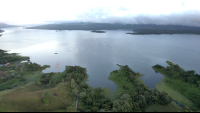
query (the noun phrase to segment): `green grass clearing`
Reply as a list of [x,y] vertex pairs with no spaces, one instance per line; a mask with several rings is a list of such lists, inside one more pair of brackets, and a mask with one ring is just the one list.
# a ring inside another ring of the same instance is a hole
[[[30,86],[30,87],[15,91],[9,92],[11,93],[4,94],[2,101],[1,99],[0,107],[0,111],[39,111],[51,111],[61,109],[65,109],[66,107],[67,106],[72,104],[72,99],[69,94],[70,94],[70,88],[62,85],[57,85],[56,87],[47,89],[42,89],[38,86],[34,85],[36,86]],[[44,104],[42,100],[42,93],[44,90],[48,90],[53,94],[55,91],[58,96],[53,96],[53,97],[48,104]],[[35,89],[39,89],[40,90],[35,90]],[[31,91],[31,89],[33,90],[35,91]]]

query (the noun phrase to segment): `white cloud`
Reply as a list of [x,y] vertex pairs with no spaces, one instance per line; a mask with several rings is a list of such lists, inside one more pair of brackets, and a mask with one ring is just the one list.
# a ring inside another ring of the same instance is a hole
[[155,22],[160,23],[178,23],[187,24],[191,23],[192,24],[199,24],[199,18],[198,20],[200,8],[199,6],[200,2],[199,0],[138,0],[103,0],[99,1],[93,0],[75,0],[71,1],[63,0],[1,0],[1,4],[0,9],[1,12],[0,17],[0,22],[5,22],[13,24],[26,24],[41,23],[49,21],[68,21],[101,22],[106,22],[137,23],[151,23]]

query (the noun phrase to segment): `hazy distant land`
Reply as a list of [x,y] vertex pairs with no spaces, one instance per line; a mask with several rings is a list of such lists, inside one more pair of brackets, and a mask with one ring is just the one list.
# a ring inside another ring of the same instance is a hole
[[200,35],[200,30],[191,30],[187,29],[189,30],[185,29],[187,30],[181,29],[176,30],[162,29],[137,29],[139,30],[134,30],[133,29],[134,33],[129,33],[131,32],[125,34],[139,35],[143,35],[154,34],[160,35],[158,34],[195,34]]
[[0,28],[4,28],[17,27],[21,27],[19,26],[13,25],[3,24],[5,23],[0,23]]
[[90,32],[101,33],[105,33],[105,31],[94,30]]
[[65,23],[61,24],[51,24],[38,26],[32,27],[28,27],[25,29],[39,29],[56,30],[94,30],[92,31],[101,30],[110,30],[127,29],[131,29],[134,31],[136,31],[136,33],[125,33],[128,34],[165,34],[200,34],[200,27],[185,26],[179,25],[163,25],[145,24],[125,24],[113,23],[115,24],[107,23]]

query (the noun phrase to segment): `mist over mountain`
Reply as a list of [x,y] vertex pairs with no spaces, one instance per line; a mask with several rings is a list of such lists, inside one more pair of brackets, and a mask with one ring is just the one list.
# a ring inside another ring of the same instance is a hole
[[16,27],[20,27],[22,26],[10,25],[4,23],[0,23],[0,28],[5,28]]

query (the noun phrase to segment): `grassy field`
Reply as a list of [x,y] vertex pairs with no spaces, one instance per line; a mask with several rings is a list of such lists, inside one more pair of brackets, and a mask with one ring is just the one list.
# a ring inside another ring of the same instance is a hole
[[183,109],[180,107],[178,107],[173,104],[173,102],[167,105],[158,105],[156,104],[148,106],[145,110],[145,112],[175,112],[180,111]]
[[172,88],[168,85],[166,85],[168,84],[164,82],[166,78],[162,80],[161,83],[157,84],[156,85],[156,89],[158,89],[158,91],[163,92],[164,91],[168,93],[168,95],[169,95],[175,100],[181,104],[187,106],[194,106],[194,104],[186,97],[180,93],[176,90]]
[[[7,94],[4,90],[4,94],[0,93],[1,97],[0,108],[0,112],[6,111],[4,112],[15,111],[53,111],[61,109],[66,109],[66,105],[67,106],[72,104],[72,99],[69,94],[70,94],[71,91],[70,88],[62,85],[57,85],[56,87],[52,88],[42,88],[36,85],[32,85],[34,86],[27,87],[19,90],[12,91],[14,90],[7,91]],[[48,104],[44,104],[42,100],[42,93],[44,90],[48,90],[49,91],[53,94],[54,92],[59,96],[53,96],[53,97]]]
[[[199,99],[199,95],[200,95],[198,87],[194,84],[193,84],[186,82],[180,78],[178,79],[174,79],[170,78],[165,74],[165,70],[164,69],[160,69],[153,67],[152,67],[154,70],[164,75],[166,77],[158,84],[156,84],[156,88],[160,91],[164,91],[175,100],[179,103],[190,108],[199,109],[195,103],[194,102]],[[173,69],[173,65],[174,66],[176,65],[168,61],[166,61],[169,66]],[[178,76],[177,73],[172,71],[171,77],[172,76]],[[179,65],[178,67],[183,71],[185,71]],[[174,104],[175,106],[175,103]]]

